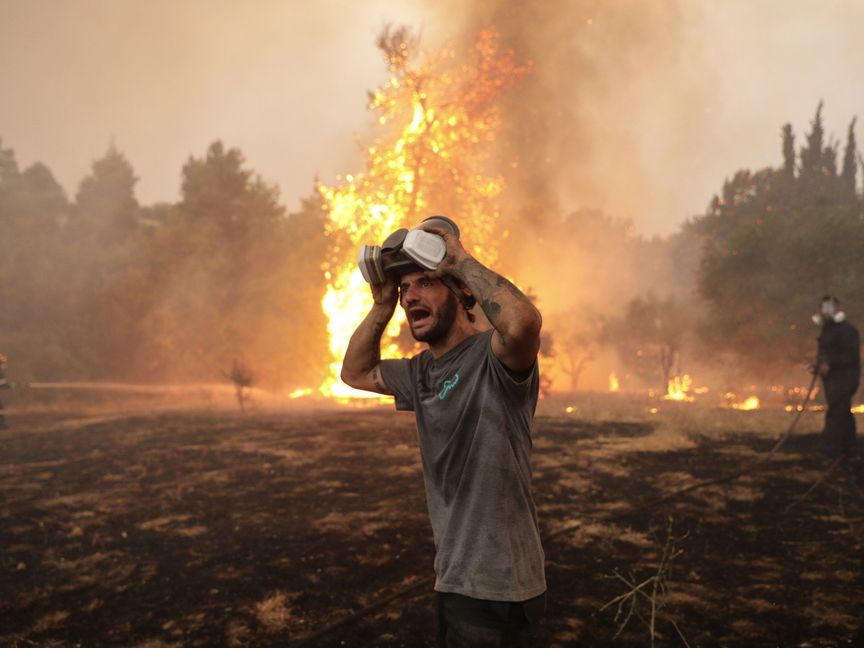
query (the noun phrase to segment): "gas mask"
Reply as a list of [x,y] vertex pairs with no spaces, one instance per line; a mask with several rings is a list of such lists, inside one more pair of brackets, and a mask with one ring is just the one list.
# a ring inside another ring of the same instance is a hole
[[[388,236],[380,246],[362,245],[358,255],[358,265],[365,280],[372,284],[384,283],[389,275],[396,276],[412,272],[436,269],[446,253],[446,245],[441,237],[418,228],[410,229],[400,228]],[[424,220],[423,223],[447,230],[458,238],[460,233],[457,225],[451,219],[441,216],[434,216]]]
[[823,299],[820,305],[820,312],[816,314],[812,317],[813,321],[816,325],[821,326],[828,322],[833,322],[837,323],[842,322],[845,318],[845,314],[837,308],[838,304],[836,298],[828,297]]
[[[442,237],[418,228],[410,229],[400,228],[388,236],[380,246],[362,245],[358,254],[358,265],[365,282],[372,284],[382,284],[390,277],[396,277],[413,272],[421,272],[436,269],[446,254],[446,245]],[[453,277],[444,275],[440,280],[453,291],[467,312],[477,303],[475,299],[464,292]],[[445,216],[433,216],[426,219],[421,223],[449,231],[459,239],[460,231],[455,222]],[[469,320],[473,322],[473,315],[469,314]]]

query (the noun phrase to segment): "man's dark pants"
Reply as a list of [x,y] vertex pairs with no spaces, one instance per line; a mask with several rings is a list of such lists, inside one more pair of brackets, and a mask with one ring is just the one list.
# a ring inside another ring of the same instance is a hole
[[829,374],[823,381],[827,410],[825,418],[825,425],[820,442],[821,450],[826,454],[833,457],[844,455],[853,456],[857,453],[856,444],[856,425],[854,416],[851,412],[852,399],[858,388],[858,378],[857,374],[838,373],[838,375]]
[[526,648],[532,645],[532,639],[539,623],[545,613],[546,594],[521,602],[506,602],[475,599],[458,594],[436,592],[436,647],[441,648]]

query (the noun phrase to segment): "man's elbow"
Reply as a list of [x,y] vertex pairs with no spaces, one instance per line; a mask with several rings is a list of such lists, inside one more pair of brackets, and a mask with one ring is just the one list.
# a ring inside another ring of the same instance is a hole
[[532,306],[530,309],[527,309],[511,322],[508,332],[508,337],[513,340],[517,341],[521,344],[539,347],[541,329],[542,327],[542,318],[538,310]]
[[357,388],[358,377],[356,373],[352,371],[344,365],[343,366],[340,372],[340,377],[343,383],[353,388]]
[[537,308],[531,305],[530,308],[526,308],[518,319],[518,325],[521,335],[528,338],[539,338],[542,326],[542,316]]

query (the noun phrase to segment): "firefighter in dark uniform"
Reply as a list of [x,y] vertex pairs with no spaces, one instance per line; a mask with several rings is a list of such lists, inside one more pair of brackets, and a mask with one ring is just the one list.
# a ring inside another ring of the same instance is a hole
[[837,298],[829,295],[824,297],[820,306],[820,313],[813,318],[821,327],[818,343],[818,354],[815,370],[821,378],[827,407],[824,429],[820,441],[820,451],[831,457],[845,456],[850,457],[856,456],[856,425],[854,416],[851,410],[853,398],[859,387],[860,377],[860,339],[858,330],[846,320]]

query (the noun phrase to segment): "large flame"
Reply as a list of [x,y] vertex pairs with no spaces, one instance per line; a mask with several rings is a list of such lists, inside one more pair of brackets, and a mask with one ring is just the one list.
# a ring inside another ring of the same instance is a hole
[[[329,376],[320,389],[325,396],[368,396],[342,384],[338,378],[350,335],[371,307],[371,294],[355,263],[357,249],[361,244],[379,245],[388,234],[401,227],[411,227],[428,215],[445,214],[457,220],[467,249],[484,264],[495,262],[498,240],[507,234],[495,230],[498,214],[497,200],[504,186],[499,176],[484,175],[489,149],[500,123],[496,100],[502,91],[528,71],[517,65],[512,51],[499,54],[496,32],[489,30],[479,35],[471,62],[459,65],[451,48],[427,56],[420,62],[411,41],[403,31],[381,37],[392,78],[371,95],[369,108],[377,114],[377,123],[386,130],[366,150],[363,172],[345,177],[345,182],[337,186],[318,185],[328,214],[326,231],[331,240],[330,257],[324,266],[328,286],[321,305],[328,318],[331,358]],[[382,351],[382,358],[400,355],[395,339],[405,319],[401,309],[386,331]]]

